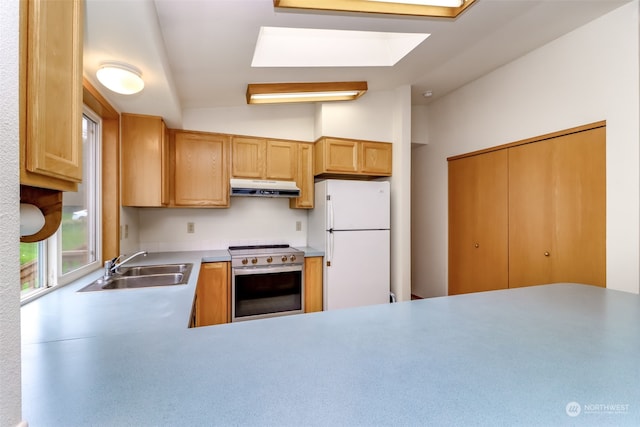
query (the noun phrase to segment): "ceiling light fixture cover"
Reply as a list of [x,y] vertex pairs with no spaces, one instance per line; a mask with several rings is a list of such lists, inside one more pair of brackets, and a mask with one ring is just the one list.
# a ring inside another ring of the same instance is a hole
[[330,82],[308,83],[273,83],[249,84],[247,88],[246,97],[248,104],[289,103],[304,102],[319,102],[355,100],[364,94],[368,88],[367,82],[363,81],[357,82]]
[[356,12],[434,17],[455,18],[476,0],[274,0],[274,7],[347,12]]
[[117,93],[127,95],[138,93],[144,88],[144,82],[140,70],[133,66],[122,62],[107,62],[100,65],[96,75],[101,84],[110,90]]

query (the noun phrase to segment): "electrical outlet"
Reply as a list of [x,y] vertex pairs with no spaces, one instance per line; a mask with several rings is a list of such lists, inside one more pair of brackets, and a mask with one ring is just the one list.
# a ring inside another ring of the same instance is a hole
[[194,233],[195,231],[195,226],[193,222],[188,222],[187,225],[187,233]]
[[124,238],[127,239],[128,237],[128,224],[125,224],[124,227]]
[[296,231],[301,231],[302,227],[302,222],[300,221],[296,221]]

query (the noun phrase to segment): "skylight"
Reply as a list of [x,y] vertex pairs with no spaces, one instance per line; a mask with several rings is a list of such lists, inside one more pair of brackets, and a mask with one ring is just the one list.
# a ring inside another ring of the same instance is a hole
[[269,27],[261,27],[252,62],[252,67],[382,67],[394,65],[426,39],[431,34],[423,33],[389,33],[381,32]]

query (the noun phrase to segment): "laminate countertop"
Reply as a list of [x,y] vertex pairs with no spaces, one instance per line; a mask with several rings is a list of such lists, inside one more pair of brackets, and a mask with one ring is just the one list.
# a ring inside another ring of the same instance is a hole
[[[274,426],[485,425],[489,426],[640,425],[640,296],[578,284],[556,284],[273,318],[187,329],[191,297],[166,288],[84,293],[62,289],[23,307],[23,418],[32,426],[174,426],[193,425]],[[181,262],[203,255],[171,258]]]

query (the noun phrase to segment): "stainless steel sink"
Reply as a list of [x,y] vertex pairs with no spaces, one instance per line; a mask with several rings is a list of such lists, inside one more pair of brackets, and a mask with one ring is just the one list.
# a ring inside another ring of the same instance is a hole
[[184,274],[180,273],[171,273],[169,274],[159,274],[136,276],[125,276],[115,277],[109,280],[105,281],[107,283],[102,286],[102,289],[115,289],[136,288],[156,286],[163,286],[183,284],[187,282],[184,281]]
[[130,289],[150,287],[160,287],[187,284],[189,279],[193,264],[160,264],[154,265],[122,268],[112,276],[98,279],[77,292],[83,292],[121,289]]
[[124,267],[117,270],[117,274],[124,276],[134,276],[153,275],[175,273],[183,273],[188,270],[190,271],[192,264],[164,264],[160,265],[140,266],[128,267]]

